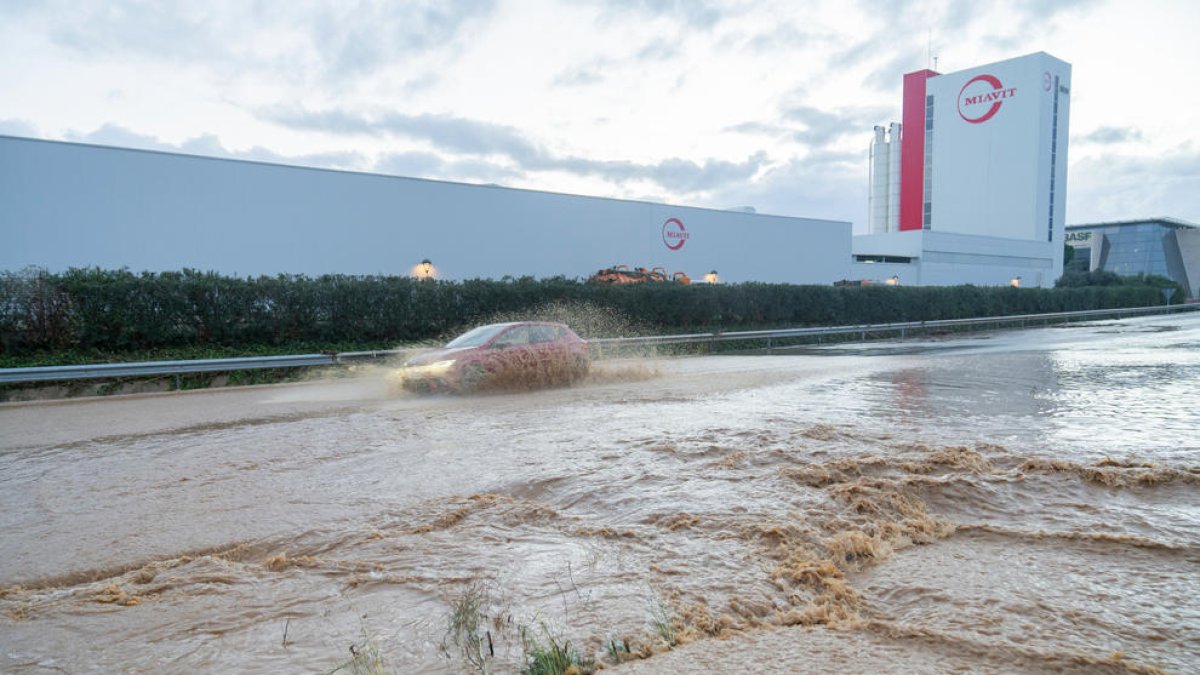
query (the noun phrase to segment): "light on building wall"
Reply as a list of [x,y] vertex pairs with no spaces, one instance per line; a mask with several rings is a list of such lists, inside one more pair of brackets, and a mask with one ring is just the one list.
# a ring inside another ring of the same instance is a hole
[[885,284],[893,286],[898,285],[900,280],[899,275],[893,275],[890,279],[885,280]]
[[716,270],[713,270],[708,273],[704,275],[703,279],[705,283],[716,284],[720,282],[719,276]]
[[437,275],[437,270],[427,257],[411,269],[411,276],[418,279],[435,279]]
[[1022,277],[1018,276],[1009,281],[1012,287],[1020,287]]

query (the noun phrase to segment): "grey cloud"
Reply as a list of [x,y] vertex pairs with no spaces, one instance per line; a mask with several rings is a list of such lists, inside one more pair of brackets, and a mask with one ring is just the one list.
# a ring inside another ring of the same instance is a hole
[[797,139],[806,142],[819,142],[848,131],[845,120],[839,115],[826,109],[803,105],[798,105],[786,109],[783,113],[783,118],[789,122],[797,122],[805,126],[804,130],[794,132]]
[[[216,156],[224,156],[229,158],[323,168],[329,168],[351,170],[358,170],[364,167],[365,159],[361,154],[354,152],[337,152],[309,153],[297,155],[283,155],[259,146],[256,146],[244,151],[235,151],[225,150],[224,155],[212,154]],[[183,147],[187,148],[186,142]]]
[[612,181],[647,180],[652,181],[669,190],[687,193],[704,192],[729,183],[739,183],[750,180],[765,164],[767,159],[765,153],[760,152],[739,163],[722,160],[708,160],[702,163],[676,158],[667,159],[655,164],[643,164],[621,161],[608,161],[577,158],[553,159],[539,168],[567,171],[578,174],[599,176]]
[[639,61],[660,61],[667,60],[679,55],[680,51],[679,47],[673,42],[659,41],[653,41],[645,45],[636,52],[634,60]]
[[854,43],[834,51],[830,62],[837,64],[843,68],[853,68],[879,55],[879,46],[876,40],[869,39]]
[[950,33],[960,31],[968,26],[979,12],[979,6],[972,2],[951,2],[943,5],[945,12],[939,25],[940,29]]
[[168,151],[180,151],[179,147],[162,141],[155,137],[135,132],[119,125],[109,123],[90,132],[84,133],[73,131],[69,131],[65,134],[66,140],[84,143],[151,150]]
[[595,66],[584,66],[564,71],[557,76],[554,80],[554,85],[559,86],[587,86],[597,84],[604,81],[603,77],[597,73]]
[[825,166],[840,165],[843,169],[855,171],[863,170],[868,160],[868,153],[865,145],[862,151],[856,152],[825,149],[816,151],[804,158],[807,163],[817,163]]
[[802,31],[791,24],[780,24],[769,31],[753,35],[745,41],[744,47],[752,51],[762,53],[777,53],[803,47],[824,39],[819,35]]
[[[765,154],[754,155],[743,162],[708,160],[701,163],[675,158],[652,164],[556,156],[546,151],[512,127],[443,115],[407,115],[399,113],[387,113],[372,117],[337,109],[317,112],[302,110],[274,110],[261,113],[268,120],[294,128],[376,136],[396,135],[431,143],[438,151],[473,156],[477,159],[459,158],[458,162],[475,161],[480,157],[495,156],[506,158],[516,165],[516,169],[500,169],[503,178],[529,171],[561,171],[583,175],[598,176],[612,181],[649,180],[671,190],[686,192],[704,191],[727,181],[738,181],[750,179],[766,163]],[[495,164],[470,165],[475,172],[496,173]],[[455,166],[448,159],[442,169],[451,173]]]
[[[871,129],[892,112],[889,108],[874,106],[823,109],[805,105],[794,105],[784,110],[779,121],[749,121],[725,128],[725,132],[762,136],[791,140],[806,146],[810,151],[809,159],[819,155],[826,161],[832,158],[829,147],[845,136],[859,136],[863,138],[863,148],[867,145]],[[852,157],[844,154],[843,159]],[[857,155],[852,156],[857,162]]]
[[1057,18],[1058,16],[1100,4],[1100,0],[1021,0],[1014,3],[1015,13],[1021,18],[1021,31],[1033,28],[1036,24]]
[[8,2],[0,3],[0,17],[20,17],[32,13],[40,4],[34,0],[12,0]]
[[587,86],[601,83],[606,79],[603,73],[610,70],[631,66],[644,66],[647,62],[668,60],[678,55],[680,50],[674,43],[660,41],[653,41],[643,46],[630,56],[619,58],[598,58],[569,68],[561,72],[554,80],[555,86]]
[[1091,132],[1072,139],[1073,142],[1088,144],[1108,145],[1143,140],[1143,136],[1140,130],[1130,127],[1100,127]]
[[[192,63],[224,71],[265,70],[285,77],[302,78],[315,68],[316,75],[330,81],[340,81],[389,65],[405,56],[452,43],[472,20],[491,14],[495,0],[461,0],[454,2],[408,2],[400,3],[354,2],[324,3],[271,0],[226,3],[162,3],[133,0],[111,0],[101,3],[75,3],[62,0],[41,6],[37,12],[48,25],[51,38],[62,47],[109,59],[131,52],[177,62]],[[267,28],[299,35],[298,46],[288,53],[265,55],[250,48]]]
[[690,191],[706,191],[722,185],[742,183],[751,179],[763,167],[767,160],[766,153],[761,151],[739,163],[721,160],[709,160],[700,165],[687,160],[672,159],[661,162],[654,171],[655,180],[666,187],[677,190]]
[[926,68],[929,64],[927,49],[919,48],[906,48],[898,51],[889,59],[870,73],[864,80],[865,85],[879,90],[900,92],[904,74]]
[[369,71],[391,62],[399,56],[426,51],[451,42],[468,21],[491,14],[495,5],[494,0],[457,0],[453,2],[428,2],[382,3],[363,1],[352,3],[337,3],[319,14],[314,24],[316,44],[332,53],[330,71],[344,75],[353,75]]
[[372,170],[379,173],[391,175],[429,178],[438,177],[444,175],[445,162],[437,154],[425,152],[398,152],[385,155],[377,160]]
[[[1038,24],[1054,19],[1063,14],[1098,4],[1102,0],[1008,0],[1003,6],[1007,27],[1014,33],[1027,33]],[[906,11],[892,0],[858,0],[857,4],[862,11],[877,19],[876,24],[893,32],[899,30],[906,34],[924,35],[930,27],[929,15],[921,11]],[[932,3],[942,12],[931,28],[952,34],[967,29],[980,17],[988,12],[990,5],[970,2]],[[939,38],[939,32],[934,32],[932,36],[935,46]]]
[[90,132],[82,133],[74,131],[67,132],[65,140],[101,145],[254,161],[325,168],[357,169],[363,166],[364,158],[356,152],[336,152],[293,155],[283,155],[258,146],[245,150],[231,150],[224,147],[215,135],[206,134],[175,144],[161,140],[156,137],[136,132],[115,124],[110,123]]
[[496,162],[476,159],[463,159],[448,161],[434,153],[415,151],[391,153],[382,156],[371,169],[374,172],[388,175],[460,182],[487,183],[509,183],[521,177],[520,172]]
[[724,17],[725,13],[719,3],[706,0],[604,0],[598,4],[606,11],[609,20],[630,12],[634,12],[653,17],[667,17],[689,27],[703,29],[710,29]]
[[447,179],[459,181],[466,181],[493,184],[504,184],[509,183],[524,176],[523,172],[519,169],[491,161],[467,158],[453,161],[448,163],[445,170]]
[[[851,65],[865,62],[870,57],[892,55],[886,62],[871,72],[864,80],[866,86],[887,91],[898,91],[903,73],[929,67],[930,46],[935,57],[942,47],[966,35],[980,33],[979,40],[998,53],[1006,53],[1024,46],[1029,36],[1054,31],[1064,17],[1096,4],[1099,0],[1014,0],[1003,4],[1003,20],[994,25],[982,25],[981,21],[989,15],[990,5],[967,2],[953,2],[930,5],[936,10],[932,16],[926,11],[906,11],[891,0],[858,0],[859,8],[871,16],[880,18],[863,26],[863,41],[842,51],[841,56]],[[943,65],[942,71],[977,65],[973,63],[959,63],[948,69]]]
[[350,133],[377,136],[392,134],[428,141],[445,150],[481,155],[494,154],[508,155],[520,161],[528,161],[539,158],[542,153],[535,145],[524,138],[518,130],[506,126],[445,115],[388,113],[370,117],[344,110],[335,109],[317,112],[304,110],[277,110],[264,112],[265,119],[293,128],[324,131],[334,133]]
[[180,11],[181,7],[160,3],[150,3],[133,0],[115,0],[107,3],[84,3],[54,2],[45,7],[44,13],[51,21],[49,33],[52,40],[62,46],[91,54],[106,55],[121,51],[147,53],[174,60],[184,60],[201,57],[215,58],[225,51],[218,36],[219,30],[212,20],[214,13]]
[[1067,205],[1068,223],[1097,222],[1160,216],[1173,217],[1192,222],[1200,222],[1200,204],[1197,200],[1195,186],[1200,184],[1200,150],[1194,144],[1186,144],[1170,154],[1149,156],[1126,156],[1111,154],[1071,163]]
[[0,121],[0,135],[17,136],[31,138],[38,138],[40,135],[36,127],[29,123],[18,119],[4,119]]
[[802,217],[842,220],[865,219],[866,213],[865,193],[867,178],[864,159],[862,165],[853,165],[838,157],[819,155],[794,159],[770,166],[752,182],[722,185],[710,193],[709,201],[714,204],[750,204],[760,213],[790,215]]
[[802,129],[792,131],[792,137],[797,141],[815,148],[822,148],[831,144],[844,135],[868,134],[874,124],[885,118],[891,111],[887,108],[869,106],[840,109],[835,108],[825,109],[804,105],[796,105],[785,110],[783,116],[785,121],[802,125]]
[[779,136],[791,132],[789,128],[776,124],[755,121],[751,121],[738,124],[730,127],[726,127],[723,131],[737,133],[752,135]]

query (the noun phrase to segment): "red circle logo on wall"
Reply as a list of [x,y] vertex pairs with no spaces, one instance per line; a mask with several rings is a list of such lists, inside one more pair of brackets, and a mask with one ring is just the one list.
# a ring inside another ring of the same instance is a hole
[[989,74],[983,74],[975,77],[968,81],[960,91],[957,104],[959,114],[965,121],[975,124],[983,123],[995,116],[1000,109],[1003,102],[1015,96],[1016,87],[1005,88],[998,78]]
[[682,222],[677,218],[672,217],[667,219],[663,224],[662,229],[662,235],[663,241],[667,248],[673,250],[680,250],[690,236],[687,232]]

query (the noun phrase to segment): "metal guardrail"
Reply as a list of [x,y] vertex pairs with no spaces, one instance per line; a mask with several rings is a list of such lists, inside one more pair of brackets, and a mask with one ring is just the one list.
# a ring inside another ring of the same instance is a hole
[[[1200,310],[1200,304],[1177,305],[977,318],[894,323],[749,331],[698,333],[675,335],[590,339],[589,344],[600,349],[653,345],[765,340],[769,344],[778,339],[860,334],[863,340],[869,334],[919,332],[934,329],[986,325],[1024,324],[1066,320]],[[225,372],[254,369],[343,365],[349,362],[376,359],[402,354],[409,350],[379,350],[371,351],[195,360],[55,366],[0,369],[0,384],[145,376],[176,375],[205,372]]]
[[272,356],[193,360],[55,366],[0,369],[0,384],[7,384],[46,381],[173,375],[207,372],[226,372],[255,369],[341,365],[355,360],[369,360],[402,353],[405,350],[380,350],[374,351],[309,354],[305,355]]
[[1137,315],[1200,310],[1200,304],[1158,306],[1022,315],[1016,315],[908,322],[750,331],[699,333],[682,335],[592,339],[587,342],[592,345],[605,346],[609,345],[618,346],[695,343],[746,340],[770,340],[774,339],[834,335],[860,334],[865,340],[867,334],[889,333],[894,332],[903,336],[910,331],[918,332],[933,329],[980,325],[999,325],[1017,323],[1021,324],[1130,315]]

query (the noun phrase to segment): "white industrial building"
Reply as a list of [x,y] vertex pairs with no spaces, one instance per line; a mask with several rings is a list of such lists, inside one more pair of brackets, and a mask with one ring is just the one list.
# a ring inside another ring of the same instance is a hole
[[847,222],[766,215],[369,174],[0,136],[0,270],[18,270],[33,264],[55,271],[90,266],[157,271],[189,268],[241,275],[290,273],[407,274],[422,260],[429,259],[442,279],[563,276],[585,278],[600,269],[619,264],[650,268],[658,266],[699,279],[715,269],[722,280],[824,285],[849,276],[851,224]]
[[1051,286],[1062,273],[1071,66],[1043,52],[950,74],[922,70],[905,75],[902,122],[876,128],[871,148],[868,234],[855,237],[848,222],[727,211],[100,146],[0,136],[0,271],[33,265],[55,270],[93,266],[155,271],[188,268],[234,274],[405,274],[427,259],[443,279],[562,276],[581,279],[609,266],[660,267],[698,279],[716,269],[722,281],[818,284],[860,280],[915,285],[994,285]]
[[853,277],[920,285],[953,284],[1051,286],[1062,273],[1071,65],[1042,52],[949,74],[923,70],[904,75],[902,122],[876,127],[870,151],[870,185],[868,234],[853,238]]

